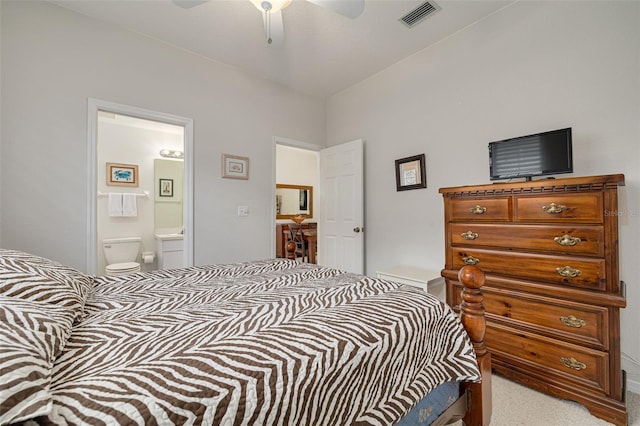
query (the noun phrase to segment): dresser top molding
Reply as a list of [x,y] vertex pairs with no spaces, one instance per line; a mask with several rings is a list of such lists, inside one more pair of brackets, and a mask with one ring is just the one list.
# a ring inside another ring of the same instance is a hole
[[613,174],[611,175],[605,175],[569,178],[553,179],[542,179],[530,181],[523,181],[508,183],[499,182],[490,184],[440,188],[439,192],[447,197],[470,196],[484,196],[522,194],[557,193],[593,190],[600,190],[620,186],[624,186],[624,174]]

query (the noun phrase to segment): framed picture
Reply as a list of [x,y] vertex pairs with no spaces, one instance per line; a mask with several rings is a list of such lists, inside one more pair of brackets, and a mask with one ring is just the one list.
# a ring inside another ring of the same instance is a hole
[[306,189],[303,189],[299,190],[299,207],[301,211],[305,211],[308,210],[308,192]]
[[159,181],[159,196],[162,197],[173,197],[173,179],[166,179],[160,178]]
[[107,175],[106,184],[110,186],[125,186],[138,187],[138,166],[136,165],[115,163],[106,163],[106,171]]
[[249,178],[249,158],[245,157],[223,154],[222,157],[222,177],[225,178],[241,179],[248,180]]
[[396,172],[396,179],[397,191],[409,190],[413,189],[426,188],[426,177],[425,154],[422,154],[395,160]]

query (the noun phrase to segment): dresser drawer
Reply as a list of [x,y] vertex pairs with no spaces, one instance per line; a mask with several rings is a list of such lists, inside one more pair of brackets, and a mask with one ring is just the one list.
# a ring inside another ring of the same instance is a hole
[[486,199],[479,198],[475,199],[449,199],[451,212],[451,221],[512,221],[512,197],[496,197],[496,198]]
[[514,329],[490,322],[488,322],[486,332],[486,343],[491,353],[502,359],[507,359],[510,363],[524,365],[530,368],[536,369],[545,375],[555,374],[572,381],[577,382],[579,386],[588,386],[603,392],[609,392],[609,384],[607,368],[609,361],[608,353],[579,346],[527,332]]
[[[609,345],[609,310],[604,307],[562,300],[491,287],[483,287],[484,307],[489,316],[497,316],[510,321],[515,320],[537,332],[553,335],[557,338],[566,340],[580,345],[585,344],[598,349],[607,350]],[[463,288],[460,283],[454,281],[455,291],[454,306],[458,306],[462,303],[461,292]]]
[[600,226],[524,225],[503,225],[468,223],[451,223],[451,245],[502,247],[507,247],[515,249],[530,250],[583,255],[604,256],[604,228]]
[[521,222],[569,222],[592,223],[603,223],[603,197],[602,193],[584,193],[582,194],[567,194],[524,196],[515,196],[516,221]]
[[452,254],[453,269],[458,269],[469,264],[476,264],[486,273],[508,276],[566,285],[589,289],[606,290],[606,282],[605,263],[604,259],[592,259],[584,257],[566,257],[503,251],[466,248],[451,248]]

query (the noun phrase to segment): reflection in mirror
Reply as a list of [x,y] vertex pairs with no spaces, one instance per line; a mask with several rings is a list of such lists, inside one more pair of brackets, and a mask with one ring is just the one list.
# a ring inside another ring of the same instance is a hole
[[155,186],[155,225],[156,233],[179,233],[183,226],[183,211],[182,194],[183,186],[184,164],[183,160],[154,159],[154,164]]
[[400,166],[401,168],[400,172],[401,178],[401,185],[404,186],[409,185],[413,185],[417,184],[419,180],[421,175],[418,161],[414,161],[410,162],[404,163]]
[[313,187],[309,186],[280,184],[276,184],[276,219],[289,219],[297,215],[304,215],[310,218],[313,217]]

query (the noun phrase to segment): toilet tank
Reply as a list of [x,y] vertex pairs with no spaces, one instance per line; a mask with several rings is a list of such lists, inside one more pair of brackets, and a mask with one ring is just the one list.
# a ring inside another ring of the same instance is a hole
[[137,259],[140,252],[141,244],[141,237],[126,237],[122,238],[118,238],[104,239],[102,243],[106,262],[108,265],[127,262],[135,262]]

